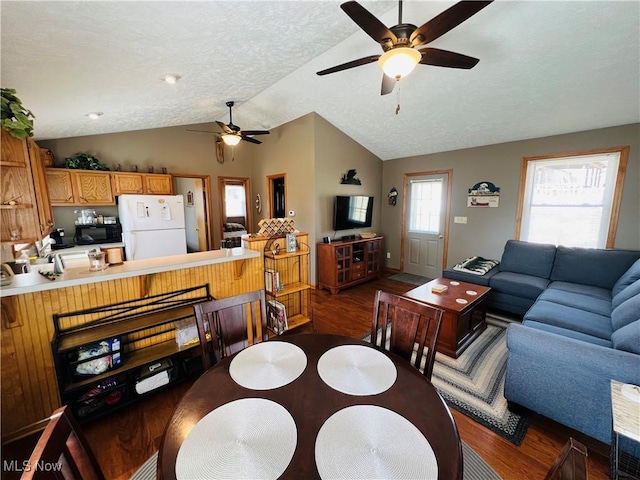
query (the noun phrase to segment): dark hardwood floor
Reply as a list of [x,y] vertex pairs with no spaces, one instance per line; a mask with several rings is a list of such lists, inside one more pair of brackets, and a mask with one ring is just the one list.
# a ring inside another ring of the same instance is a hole
[[[572,436],[586,445],[589,453],[588,466],[590,480],[601,480],[609,477],[609,446],[596,441],[541,416],[535,417],[522,444],[516,446],[460,413],[452,410],[461,438],[491,465],[497,473],[506,480],[542,479],[569,437]],[[177,403],[191,384],[187,382],[151,396],[144,401],[83,425],[83,429],[108,479],[125,480],[158,448],[164,427]],[[332,333],[359,338],[369,332],[375,291],[381,289],[395,293],[404,293],[415,286],[382,278],[332,295],[325,291],[314,291],[312,301],[315,330],[319,333]],[[2,460],[12,458],[21,461],[28,458],[34,439],[27,439],[16,444],[3,447]],[[297,328],[296,333],[313,333],[310,326]],[[3,470],[2,479],[19,478],[19,475],[11,475]]]

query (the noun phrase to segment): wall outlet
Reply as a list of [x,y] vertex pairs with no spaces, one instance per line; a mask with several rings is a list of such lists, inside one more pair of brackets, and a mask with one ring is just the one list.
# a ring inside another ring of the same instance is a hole
[[467,224],[467,217],[463,216],[455,216],[454,219],[454,223],[463,224]]
[[391,252],[387,252],[386,254],[386,258],[389,259],[391,258]]

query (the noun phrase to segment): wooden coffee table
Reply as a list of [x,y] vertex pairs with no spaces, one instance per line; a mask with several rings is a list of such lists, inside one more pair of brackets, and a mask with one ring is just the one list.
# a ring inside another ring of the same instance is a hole
[[[491,289],[487,287],[446,278],[438,278],[411,290],[403,295],[428,304],[444,310],[442,325],[437,346],[438,351],[456,359],[481,333],[486,327],[486,308],[485,301]],[[435,284],[445,285],[449,288],[444,293],[432,293],[431,289]]]

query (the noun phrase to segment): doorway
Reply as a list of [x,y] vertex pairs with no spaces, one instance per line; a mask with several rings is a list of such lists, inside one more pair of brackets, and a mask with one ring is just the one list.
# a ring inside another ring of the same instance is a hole
[[446,262],[448,239],[448,221],[450,209],[450,197],[452,177],[452,171],[442,171],[405,174],[404,186],[403,223],[403,234],[401,258],[403,272],[433,279],[441,277]]
[[203,175],[181,174],[172,174],[174,183],[174,193],[183,195],[185,208],[185,228],[187,240],[187,249],[188,253],[201,251],[207,251],[211,249],[212,228],[211,221],[210,177]]
[[251,219],[251,210],[249,206],[250,190],[250,182],[249,178],[243,177],[218,177],[218,186],[220,217],[220,224],[223,240],[230,240],[233,247],[241,245],[241,236],[247,233],[251,233],[252,217]]
[[282,174],[271,175],[267,177],[269,192],[269,208],[270,218],[282,218],[286,217],[286,174],[282,173]]

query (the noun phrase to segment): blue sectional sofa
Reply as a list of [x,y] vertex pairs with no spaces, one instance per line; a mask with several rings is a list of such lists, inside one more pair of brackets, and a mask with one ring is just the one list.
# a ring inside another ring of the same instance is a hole
[[[491,270],[483,280],[495,291],[488,307],[523,315],[522,323],[510,323],[507,333],[508,355],[504,395],[510,403],[523,406],[606,443],[611,442],[611,416],[610,379],[640,385],[640,251],[557,247],[510,240],[506,245],[500,266]],[[622,447],[639,457],[640,447],[628,443]],[[456,271],[455,278],[473,282],[472,276],[460,275]]]

